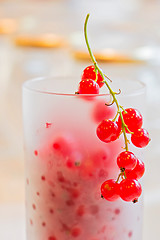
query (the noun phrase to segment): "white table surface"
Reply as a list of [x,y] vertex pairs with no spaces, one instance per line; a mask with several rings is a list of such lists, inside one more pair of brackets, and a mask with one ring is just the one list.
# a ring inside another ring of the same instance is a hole
[[25,240],[25,213],[24,206],[21,204],[12,205],[8,204],[1,204],[0,207],[0,239],[3,240]]

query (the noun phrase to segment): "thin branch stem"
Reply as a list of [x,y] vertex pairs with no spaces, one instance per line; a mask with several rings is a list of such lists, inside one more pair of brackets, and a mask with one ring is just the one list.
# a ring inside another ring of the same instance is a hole
[[96,60],[93,54],[92,55],[91,47],[90,49],[88,40],[87,31],[87,25],[88,19],[90,15],[91,14],[87,14],[85,21],[84,28],[84,32],[86,44],[88,48],[89,53],[92,61],[96,68]]

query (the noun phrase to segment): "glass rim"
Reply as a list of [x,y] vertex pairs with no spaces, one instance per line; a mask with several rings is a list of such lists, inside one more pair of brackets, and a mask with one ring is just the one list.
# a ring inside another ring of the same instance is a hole
[[[62,79],[70,79],[77,78],[77,76],[45,76],[41,77],[37,77],[26,80],[22,85],[22,88],[33,92],[42,94],[51,95],[77,97],[82,95],[85,97],[99,97],[112,95],[109,93],[89,94],[85,94],[67,93],[63,93],[55,91],[41,90],[37,89],[37,87],[32,87],[31,88],[30,83],[43,81],[57,79],[55,80]],[[146,87],[145,83],[141,81],[136,79],[137,80],[128,79],[123,81],[128,81],[137,83],[141,86],[137,89],[132,91],[133,92],[123,94],[123,92],[120,93],[121,97],[132,96],[141,94],[145,92],[146,88]],[[112,81],[117,82],[122,81],[122,80],[115,79]],[[78,87],[78,82],[77,85]],[[111,83],[112,85],[112,82]]]

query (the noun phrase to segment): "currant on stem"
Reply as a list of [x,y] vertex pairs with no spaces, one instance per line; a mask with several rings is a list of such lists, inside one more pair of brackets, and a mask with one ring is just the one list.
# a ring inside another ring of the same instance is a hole
[[128,151],[123,151],[125,152],[122,152],[118,155],[117,160],[117,164],[121,170],[123,167],[126,170],[127,169],[131,170],[132,169],[136,166],[137,162],[137,158],[136,157],[132,152]]
[[96,81],[100,88],[104,85],[103,79],[100,73],[98,72],[96,77],[96,73],[95,66],[93,65],[86,67],[83,71],[81,78],[82,80],[91,79]]
[[106,181],[101,185],[101,193],[102,197],[109,201],[114,201],[118,199],[119,197],[119,185],[115,180],[111,179],[110,179]]
[[97,135],[100,140],[107,143],[112,142],[110,141],[114,141],[119,137],[120,131],[119,133],[119,128],[117,123],[107,119],[104,120],[98,125],[97,130]]
[[[137,110],[132,108],[128,108],[123,111],[122,112],[124,122],[127,126],[128,129],[132,132],[133,132],[142,127],[143,121],[143,119],[141,113]],[[122,125],[120,116],[119,115],[118,122],[121,126]],[[126,128],[126,132],[128,133],[128,131]]]
[[143,148],[143,147],[147,146],[150,141],[149,134],[147,130],[142,128],[140,128],[131,135],[131,141],[133,144],[134,145],[139,148]]
[[127,178],[133,179],[137,179],[137,180],[141,178],[144,174],[145,170],[145,166],[143,162],[141,160],[137,159],[137,163],[134,169],[130,170],[126,170],[125,173]]
[[119,185],[119,194],[121,198],[125,201],[132,201],[137,200],[140,196],[142,192],[142,188],[140,183],[137,180],[133,179],[125,178],[127,179],[122,180]]
[[79,84],[78,91],[79,94],[99,94],[99,87],[98,82],[97,84],[94,80],[90,79],[84,79],[86,80],[82,80]]

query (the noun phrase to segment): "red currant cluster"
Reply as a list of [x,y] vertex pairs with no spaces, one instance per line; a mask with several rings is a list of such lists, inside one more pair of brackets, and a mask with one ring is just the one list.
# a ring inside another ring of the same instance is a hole
[[138,110],[131,108],[127,108],[129,109],[125,109],[121,112],[118,114],[120,115],[117,122],[114,120],[116,119],[112,120],[105,119],[98,125],[97,130],[97,135],[101,141],[108,143],[109,142],[114,141],[119,137],[123,130],[125,130],[125,133],[130,133],[131,135],[131,142],[132,142],[134,146],[141,148],[145,147],[149,142],[150,141],[149,136],[149,135],[146,129],[142,128],[141,129],[143,121],[142,116]]
[[97,79],[95,82],[96,76],[95,67],[93,65],[84,69],[83,74],[82,72],[81,82],[79,84],[78,93],[81,94],[99,94],[99,90],[104,84],[103,79],[99,72],[97,74]]
[[[105,142],[110,142],[118,138],[121,128],[123,131],[126,143],[126,150],[120,153],[117,158],[117,164],[121,171],[118,177],[117,181],[112,179],[106,181],[102,184],[101,189],[101,193],[103,197],[109,201],[113,201],[121,197],[125,201],[131,201],[136,202],[138,198],[141,194],[142,190],[141,186],[138,180],[143,176],[145,169],[144,163],[138,159],[132,152],[128,151],[128,143],[127,145],[128,140],[126,137],[126,133],[131,133],[131,142],[137,147],[141,148],[146,146],[150,142],[148,131],[142,128],[141,129],[143,121],[142,116],[138,110],[132,108],[128,108],[121,112],[117,122],[113,123],[117,125],[117,131],[114,135],[114,139],[112,140],[110,136],[110,132],[108,133],[107,129],[109,128],[111,129],[113,124],[110,124],[110,120],[107,120],[107,128],[106,125],[106,120],[103,120],[99,125],[97,129],[97,134],[100,139]],[[118,183],[120,176],[123,180],[119,183]]]
[[[118,120],[114,119],[113,120],[105,119],[100,122],[97,128],[97,135],[100,140],[107,143],[117,140],[122,132],[125,133],[126,151],[120,153],[117,158],[117,164],[121,171],[119,175],[117,180],[110,179],[104,182],[101,187],[101,193],[103,197],[109,201],[114,201],[120,197],[126,201],[136,201],[141,194],[142,190],[141,186],[138,180],[143,176],[145,169],[144,163],[135,156],[132,152],[128,151],[128,140],[126,136],[126,133],[131,134],[131,142],[137,147],[141,148],[146,146],[150,142],[148,131],[142,128],[143,119],[142,116],[138,110],[131,108],[123,109],[123,112],[118,112],[119,114]],[[98,71],[98,75],[97,82],[95,82],[96,77],[95,66],[89,66],[85,68],[82,74],[81,81],[79,84],[78,93],[81,94],[99,94],[99,88],[103,86],[104,82],[102,77]],[[118,182],[121,176],[122,180],[119,184]]]
[[[102,71],[99,67],[91,50],[89,44],[87,34],[87,24],[89,16],[88,13],[85,23],[84,28],[85,38],[88,50],[94,65],[86,67],[82,74],[81,81],[78,88],[78,94],[99,94],[99,90],[105,83],[113,99],[112,104],[116,104],[117,108],[117,113],[114,119],[105,119],[100,122],[98,126],[96,131],[98,138],[102,141],[106,143],[112,142],[118,139],[122,132],[124,136],[125,150],[118,155],[117,160],[117,164],[120,169],[120,173],[117,180],[110,179],[104,182],[101,187],[101,193],[102,197],[109,201],[114,201],[120,197],[125,201],[131,201],[136,202],[141,194],[142,188],[138,180],[143,176],[145,169],[144,163],[136,157],[133,153],[128,150],[128,142],[127,134],[131,134],[131,141],[133,145],[140,148],[145,147],[149,143],[150,139],[147,130],[143,129],[142,126],[143,121],[142,116],[138,110],[131,108],[124,109],[118,102],[116,96],[117,93],[113,92],[110,86],[106,80],[106,78],[111,81]],[[117,117],[119,119],[116,121]],[[121,179],[119,184],[120,177]]]
[[[138,181],[138,178],[139,179],[143,176],[145,169],[144,163],[135,156],[132,152],[128,151],[123,151],[118,155],[117,160],[117,164],[119,167],[121,171],[119,175],[117,180],[111,179],[108,180],[104,182],[101,186],[101,191],[102,197],[109,201],[114,201],[118,199],[120,197],[125,201],[131,201],[136,202],[141,194],[142,193],[142,189],[141,185]],[[123,180],[119,183],[118,183],[120,176]]]

